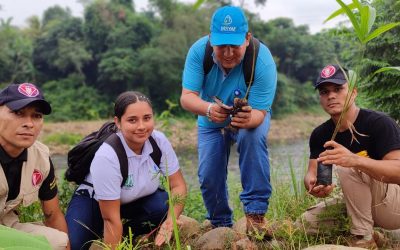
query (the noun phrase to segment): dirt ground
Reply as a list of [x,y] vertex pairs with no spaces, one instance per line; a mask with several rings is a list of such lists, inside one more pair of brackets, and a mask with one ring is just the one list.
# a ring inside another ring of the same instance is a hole
[[[281,119],[272,119],[269,135],[269,141],[283,141],[303,138],[307,138],[315,127],[328,119],[327,115],[304,113],[296,113]],[[82,135],[82,137],[94,131],[98,130],[105,121],[103,120],[99,120],[97,121],[78,121],[54,123],[45,123],[42,132],[38,139],[42,141],[47,136],[55,133],[60,134],[65,132]],[[196,144],[197,136],[196,125],[192,125],[177,121],[169,123],[167,131],[165,131],[157,125],[156,127],[167,134],[168,137],[172,144],[175,148],[184,147]],[[48,145],[52,154],[66,154],[70,147],[67,145]]]

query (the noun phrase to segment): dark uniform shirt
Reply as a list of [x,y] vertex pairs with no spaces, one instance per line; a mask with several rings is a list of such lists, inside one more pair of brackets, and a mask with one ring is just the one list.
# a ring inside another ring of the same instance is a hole
[[[22,172],[23,162],[27,161],[27,149],[24,150],[20,155],[15,158],[10,157],[4,150],[0,145],[0,163],[2,167],[5,174],[9,189],[7,201],[15,199],[18,195],[20,191],[21,180],[21,176]],[[50,170],[49,174],[45,180],[39,190],[39,199],[44,201],[53,199],[57,194],[57,188],[55,180],[54,167],[50,158]]]
[[[337,134],[335,141],[342,145],[354,153],[369,157],[376,160],[381,160],[385,155],[391,151],[400,149],[400,128],[392,118],[383,113],[366,109],[361,109],[354,123],[354,126],[357,131],[352,131],[357,141],[352,140],[352,135],[349,129],[346,130]],[[329,141],[335,128],[334,122],[330,119],[315,129],[312,133],[310,139],[310,159],[314,159],[318,158],[319,154],[326,150],[323,146],[326,141]]]

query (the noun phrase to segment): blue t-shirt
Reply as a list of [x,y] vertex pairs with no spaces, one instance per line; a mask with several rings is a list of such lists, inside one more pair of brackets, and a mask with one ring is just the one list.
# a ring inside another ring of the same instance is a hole
[[[213,97],[218,96],[226,105],[233,106],[233,101],[235,97],[243,98],[245,96],[247,89],[245,82],[243,68],[243,61],[232,69],[225,77],[224,72],[219,65],[214,64],[209,73],[204,76],[203,62],[206,44],[208,40],[208,35],[201,38],[191,46],[187,56],[183,73],[183,77],[182,84],[183,88],[200,93],[201,98],[208,102],[213,102]],[[260,43],[260,46],[255,69],[254,80],[251,86],[248,99],[249,105],[254,109],[270,112],[276,89],[277,77],[276,65],[269,50],[264,44]],[[213,128],[224,127],[231,122],[228,118],[225,123],[215,123],[208,121],[207,117],[198,115],[198,126]]]

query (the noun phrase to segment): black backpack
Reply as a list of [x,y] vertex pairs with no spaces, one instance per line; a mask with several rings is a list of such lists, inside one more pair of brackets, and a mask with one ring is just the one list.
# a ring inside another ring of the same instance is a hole
[[[104,142],[108,144],[113,148],[117,155],[119,160],[121,173],[123,178],[121,185],[122,188],[128,176],[128,162],[125,150],[120,139],[116,134],[118,129],[114,122],[107,122],[97,131],[93,132],[80,141],[76,146],[69,151],[67,159],[68,167],[65,173],[65,179],[71,182],[75,182],[77,184],[83,183],[92,187],[92,184],[85,181],[84,180],[90,170],[90,166],[96,152],[103,143]],[[152,136],[150,136],[149,140],[153,148],[153,151],[150,156],[158,167],[160,165],[161,157],[161,151],[157,144]]]
[[[246,49],[246,51],[243,60],[244,60],[243,65],[244,78],[245,80],[246,86],[249,86],[250,84],[254,79],[254,75],[255,71],[256,61],[258,54],[260,45],[260,41],[256,38],[252,37],[250,40],[249,45]],[[214,64],[214,61],[212,56],[213,50],[212,46],[210,45],[210,41],[208,41],[205,49],[205,53],[203,61],[203,70],[205,75],[207,75],[210,71]],[[254,71],[253,68],[253,58],[254,60]]]

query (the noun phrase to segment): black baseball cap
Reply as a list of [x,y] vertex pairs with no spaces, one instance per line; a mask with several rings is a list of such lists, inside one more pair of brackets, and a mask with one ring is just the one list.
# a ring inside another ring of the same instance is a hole
[[23,83],[19,84],[10,84],[0,92],[0,105],[6,105],[10,110],[16,111],[21,109],[29,105],[34,104],[38,107],[40,112],[46,115],[50,114],[52,110],[50,105],[45,99],[42,93],[38,87],[31,83]]
[[[321,71],[316,82],[315,82],[313,87],[318,88],[320,84],[325,83],[332,83],[336,84],[341,85],[345,84],[347,81],[344,73],[340,67],[336,64],[332,64],[324,67]],[[344,68],[343,69],[347,75],[348,70]]]

